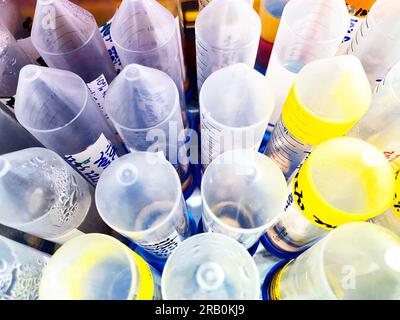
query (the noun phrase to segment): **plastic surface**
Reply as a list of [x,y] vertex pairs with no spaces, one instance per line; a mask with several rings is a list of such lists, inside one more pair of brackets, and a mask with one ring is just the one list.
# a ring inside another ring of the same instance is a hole
[[241,243],[248,249],[254,245],[265,231],[272,225],[283,211],[287,197],[288,189],[283,174],[275,163],[267,157],[255,151],[235,150],[223,154],[216,158],[207,169],[204,174],[201,187],[203,208],[203,226],[206,231],[211,232],[222,233],[231,237]]
[[358,139],[342,137],[330,140],[319,145],[306,160],[291,184],[291,190],[285,211],[278,222],[267,231],[269,238],[274,245],[284,251],[295,252],[303,250],[325,235],[331,230],[343,224],[355,221],[365,221],[375,217],[384,212],[389,206],[392,200],[394,192],[394,176],[389,163],[378,149]]
[[43,268],[47,261],[49,256],[46,254],[8,239],[0,235],[0,282],[2,285],[0,288],[0,300],[38,300],[38,295],[39,283]]
[[190,227],[186,205],[183,199],[179,178],[173,166],[160,153],[134,152],[123,157],[114,162],[103,174],[96,189],[96,203],[100,214],[105,222],[116,231],[127,237],[157,258],[166,259],[180,242],[191,235]]
[[100,109],[92,98],[84,81],[72,72],[29,65],[23,68],[20,75],[15,108],[16,117],[22,125],[46,147],[56,152],[64,158],[91,183],[95,185],[104,169],[120,155],[126,153],[125,149],[117,139],[115,133],[107,123]]
[[91,13],[67,0],[37,0],[35,14],[32,29],[32,41],[35,47],[46,62],[48,66],[55,68],[67,70],[78,74],[86,83],[90,83],[103,75],[109,84],[116,75],[116,73],[102,37],[98,28],[96,21]]
[[186,108],[184,89],[185,70],[183,70],[183,54],[181,44],[180,32],[176,21],[171,13],[159,3],[154,0],[124,0],[115,15],[111,27],[111,36],[119,56],[124,67],[130,64],[137,64],[161,70],[169,75],[175,83],[178,89],[180,97],[180,104],[185,127],[187,127]]
[[400,62],[393,67],[382,82],[377,87],[373,94],[371,105],[368,112],[357,122],[347,135],[353,137],[362,139],[374,145],[383,151],[387,158],[391,163],[394,169],[400,169],[400,125],[399,127],[400,115]]
[[257,268],[254,261],[244,247],[234,240],[223,235],[217,234],[204,233],[197,235],[186,240],[175,250],[167,261],[162,277],[162,297],[166,300],[237,300],[241,299],[246,300],[258,299],[260,292],[260,283]]
[[113,82],[106,95],[106,110],[117,130],[128,148],[132,151],[162,152],[178,171],[183,185],[188,184],[191,179],[190,173],[189,160],[186,155],[185,138],[186,138],[179,105],[179,95],[175,84],[167,74],[159,70],[135,64],[127,66]]
[[0,156],[0,193],[2,200],[0,204],[0,223],[18,230],[59,243],[63,243],[69,239],[85,232],[108,232],[108,228],[102,221],[96,212],[89,184],[61,158],[55,153],[45,148],[32,148]]
[[235,149],[247,149],[258,150],[262,140],[275,103],[274,95],[266,78],[255,70],[245,64],[240,63],[222,69],[215,72],[206,80],[200,93],[201,141],[201,162],[205,168],[215,157],[224,152]]
[[0,155],[20,150],[31,147],[39,147],[42,145],[27,131],[12,117],[11,113],[7,111],[6,107],[0,103],[0,127],[2,130],[0,137]]
[[395,40],[400,37],[400,21],[398,17],[400,13],[400,2],[391,0],[380,0],[375,2],[347,49],[347,53],[357,56],[361,61],[368,76],[370,83],[373,88],[384,78],[389,70],[397,63],[400,58],[400,42]]
[[345,1],[329,0],[291,0],[284,8],[274,46],[271,56],[266,75],[271,81],[276,97],[276,107],[270,122],[269,130],[272,131],[273,126],[278,121],[283,105],[298,72],[307,64],[315,60],[334,56],[339,48],[350,22],[348,12],[346,8]]
[[353,56],[337,56],[330,58],[317,60],[310,63],[301,70],[287,98],[282,111],[282,116],[272,134],[271,139],[266,148],[265,154],[272,158],[280,167],[288,179],[305,158],[314,146],[333,138],[345,135],[368,110],[371,100],[371,89],[360,61]]
[[144,260],[119,241],[109,236],[98,234],[91,234],[75,238],[64,245],[52,256],[43,272],[39,290],[39,299],[44,300],[150,300],[157,297],[157,282],[158,274],[151,269]]
[[237,63],[244,63],[253,68],[255,63],[261,31],[261,22],[259,16],[246,1],[228,0],[213,0],[198,16],[195,23],[196,41],[197,76],[198,89],[200,93],[204,82],[212,73],[224,67]]
[[[28,64],[32,63],[31,59],[28,57],[20,47],[17,42],[7,28],[6,28],[0,24],[0,97],[10,97],[15,95],[17,90],[18,81],[19,75],[21,68]],[[0,2],[0,11],[3,10]]]
[[284,300],[296,299],[341,300],[363,300],[398,299],[400,295],[400,238],[390,231],[379,226],[364,222],[345,224],[338,228],[287,266],[280,276],[280,280],[277,284],[278,296]]

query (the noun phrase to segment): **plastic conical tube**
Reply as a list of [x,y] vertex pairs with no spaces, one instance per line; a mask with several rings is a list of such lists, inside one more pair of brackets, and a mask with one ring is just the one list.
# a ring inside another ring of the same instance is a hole
[[283,212],[288,192],[286,181],[279,167],[269,158],[255,151],[249,150],[233,150],[225,153],[216,158],[208,167],[204,173],[201,186],[203,209],[203,224],[205,231],[216,233],[222,233],[233,238],[241,243],[248,249],[254,245],[265,231],[274,223]]
[[187,121],[184,88],[184,70],[182,70],[182,57],[183,53],[181,48],[179,35],[175,20],[171,13],[155,0],[123,0],[121,5],[113,19],[110,32],[119,56],[124,67],[134,63],[161,70],[168,74],[174,81],[178,89],[180,96],[180,102],[183,120],[186,128]]
[[0,23],[0,97],[11,97],[15,95],[17,90],[18,81],[19,75],[20,70],[26,65],[32,63],[31,59],[27,56],[19,46],[14,38],[7,28],[3,27]]
[[164,157],[161,153],[135,152],[123,157],[114,162],[103,174],[96,189],[96,204],[102,218],[110,227],[127,237],[154,256],[161,259],[166,259],[180,242],[191,235],[186,205],[183,198],[180,182],[176,170]]
[[29,65],[21,70],[17,93],[15,109],[16,117],[21,124],[46,147],[56,152],[65,159],[91,183],[95,185],[104,169],[119,156],[126,152],[123,146],[116,138],[114,132],[108,124],[101,111],[96,104],[83,80],[72,72]]
[[190,179],[189,168],[189,161],[186,155],[185,134],[179,104],[179,95],[175,84],[167,74],[159,70],[135,64],[127,66],[113,82],[107,92],[105,105],[106,111],[126,145],[132,151],[138,151],[163,152],[166,157],[177,169],[180,174],[182,184],[187,185],[186,180]]
[[258,15],[251,6],[243,0],[213,0],[198,16],[195,23],[196,37],[197,76],[198,89],[200,93],[204,82],[212,73],[224,67],[237,63],[247,63],[252,69],[255,63],[261,31],[261,22]]
[[338,227],[322,240],[286,266],[276,275],[271,286],[273,288],[270,292],[273,299],[294,300],[370,300],[390,299],[398,300],[400,296],[400,238],[385,228],[367,222],[355,222]]
[[32,28],[32,42],[47,64],[51,67],[71,71],[79,75],[86,83],[90,83],[103,75],[109,84],[117,75],[96,22],[91,13],[67,0],[37,0],[35,15]]
[[374,145],[383,151],[395,170],[400,169],[400,106],[400,62],[398,62],[390,71],[382,82],[381,82],[373,93],[371,106],[368,112],[354,126],[347,135],[353,137],[362,139]]
[[224,152],[235,149],[249,149],[258,150],[262,140],[273,109],[275,105],[275,99],[267,79],[255,70],[243,63],[239,63],[219,70],[214,73],[205,81],[199,97],[200,106],[202,150],[201,154],[203,167],[206,167],[215,157]]
[[400,21],[398,17],[400,13],[400,2],[395,0],[379,0],[374,3],[365,20],[360,27],[347,49],[347,53],[357,56],[362,63],[366,72],[371,85],[373,88],[385,77],[387,73],[400,59],[400,42],[398,40],[400,36]]
[[0,126],[1,130],[0,141],[0,155],[20,150],[31,147],[40,147],[41,145],[36,139],[17,122],[7,110],[5,106],[0,103]]
[[38,300],[39,284],[43,267],[47,263],[49,256],[46,254],[8,239],[0,235],[0,277],[1,281],[0,296],[0,300]]
[[290,187],[291,191],[285,211],[276,224],[267,231],[267,235],[275,247],[287,252],[298,252],[303,250],[325,235],[329,231],[340,225],[355,221],[365,221],[375,217],[387,210],[392,200],[394,192],[394,175],[390,165],[381,152],[373,146],[359,139],[344,137],[332,139],[317,146],[299,170]]
[[6,28],[7,28],[14,36],[16,32],[18,27],[18,20],[20,12],[19,11],[18,5],[16,0],[2,0],[0,3],[0,23]]
[[329,0],[291,0],[285,7],[281,19],[266,75],[271,81],[277,101],[276,107],[270,122],[269,130],[272,130],[274,126],[279,119],[285,100],[295,79],[297,73],[307,64],[315,60],[334,56],[336,53],[349,25],[349,16],[346,8],[345,1]]
[[382,214],[372,219],[371,222],[382,226],[394,232],[400,237],[400,176],[398,171],[396,174],[395,192],[394,195],[393,200],[390,207]]
[[288,180],[312,149],[317,145],[329,139],[342,136],[347,133],[368,110],[371,100],[371,89],[360,61],[352,56],[338,56],[330,58],[322,59],[311,62],[302,69],[297,77],[287,98],[282,111],[282,115],[275,128],[266,149],[265,154],[272,158],[280,167]]
[[2,200],[0,204],[0,223],[24,232],[58,243],[62,243],[75,236],[88,232],[106,232],[110,229],[102,222],[95,208],[95,203],[92,197],[93,191],[88,183],[54,152],[43,148],[32,148],[0,156],[0,192]]
[[159,275],[140,257],[119,241],[109,236],[98,234],[91,234],[78,237],[67,242],[54,254],[43,271],[39,289],[39,300],[151,300],[157,297],[159,289]]
[[259,275],[254,261],[251,257],[247,250],[236,241],[222,234],[214,234],[207,233],[197,235],[186,240],[175,250],[167,261],[163,273],[161,287],[163,299],[168,300],[255,300],[259,298],[260,292]]

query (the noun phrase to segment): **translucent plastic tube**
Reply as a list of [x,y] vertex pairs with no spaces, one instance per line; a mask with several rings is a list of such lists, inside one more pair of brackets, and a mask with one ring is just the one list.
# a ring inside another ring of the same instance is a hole
[[15,35],[16,32],[18,27],[18,21],[19,15],[20,15],[18,6],[17,1],[13,0],[2,0],[0,3],[0,19],[2,26],[8,29],[9,30],[11,34]]
[[400,295],[400,238],[385,228],[365,222],[355,222],[338,227],[317,244],[281,269],[272,280],[270,295],[272,299],[287,300],[377,300],[383,299],[398,300]]
[[204,82],[212,73],[224,67],[237,63],[247,63],[252,69],[255,63],[261,31],[261,22],[258,15],[246,1],[228,0],[213,0],[198,16],[195,23],[196,39],[197,75],[198,91],[200,92]]
[[183,199],[180,181],[175,169],[161,153],[135,152],[123,157],[114,162],[103,174],[96,189],[96,203],[100,214],[104,221],[112,228],[130,239],[155,257],[161,259],[166,259],[182,240],[190,236],[192,232],[190,228],[186,205]]
[[[16,94],[18,82],[19,74],[20,71],[24,66],[32,63],[31,59],[27,56],[17,43],[13,36],[8,30],[0,24],[0,102],[1,98],[12,97]],[[0,11],[2,10],[0,7]]]
[[8,239],[0,235],[0,252],[1,260],[0,277],[1,281],[0,294],[0,300],[37,300],[38,298],[39,284],[43,268],[48,260],[49,256],[46,254]]
[[275,128],[265,151],[267,155],[277,163],[284,173],[288,180],[315,146],[329,139],[342,136],[347,133],[368,110],[371,100],[371,89],[360,61],[352,56],[338,56],[311,62],[301,70],[287,98],[282,111],[282,115]]
[[186,137],[180,110],[179,99],[179,94],[175,84],[167,74],[159,70],[134,64],[127,66],[113,82],[110,87],[106,96],[106,111],[126,146],[132,151],[162,152],[169,161],[174,165],[180,176],[183,189],[187,189],[193,179],[190,172],[189,161],[186,155],[185,139]]
[[399,172],[397,172],[396,176],[395,191],[394,195],[393,200],[390,207],[383,213],[375,218],[371,219],[371,222],[382,226],[392,231],[400,236],[400,179]]
[[368,112],[363,116],[346,135],[362,139],[374,145],[383,151],[395,170],[400,169],[400,106],[400,62],[398,62],[389,72],[381,83],[377,87],[373,94],[371,105]]
[[161,286],[163,299],[168,300],[254,300],[259,298],[260,290],[259,277],[255,263],[246,249],[234,240],[226,236],[219,234],[212,234],[207,233],[197,235],[186,240],[175,250],[167,261],[163,273]]
[[1,130],[0,139],[0,155],[20,150],[31,147],[40,147],[41,145],[36,139],[17,122],[7,110],[5,106],[0,103],[0,126]]
[[56,152],[66,160],[91,183],[95,185],[104,169],[108,167],[111,162],[126,152],[120,141],[118,141],[113,131],[106,121],[101,111],[96,104],[83,80],[72,72],[29,65],[23,68],[20,75],[15,109],[16,117],[21,124],[46,147]]
[[400,13],[400,2],[391,0],[380,0],[375,2],[347,49],[347,53],[354,55],[359,58],[362,63],[373,89],[385,77],[387,73],[400,59],[400,42],[395,40],[400,37],[400,21],[398,17]]
[[233,238],[241,243],[248,249],[252,247],[266,230],[273,225],[283,212],[288,192],[286,181],[279,167],[267,157],[255,151],[247,150],[233,150],[225,153],[216,158],[207,169],[204,174],[201,187],[203,208],[203,224],[205,232],[222,233]]
[[392,200],[394,192],[394,176],[390,165],[381,152],[373,146],[359,139],[343,137],[332,139],[317,146],[302,166],[290,186],[291,192],[284,212],[277,223],[267,231],[267,236],[274,247],[286,252],[299,252],[307,248],[325,235],[331,230],[343,224],[355,221],[366,221],[377,216],[387,210]]
[[39,295],[39,300],[149,300],[156,299],[159,295],[159,275],[140,257],[119,241],[109,236],[98,234],[91,234],[81,236],[69,241],[60,248],[52,257],[45,268],[40,282]]
[[199,99],[200,105],[201,137],[201,162],[204,168],[216,157],[223,152],[235,149],[247,149],[258,150],[262,140],[275,103],[275,99],[267,79],[255,70],[243,63],[239,63],[221,69],[212,74],[205,82],[201,91]]
[[297,74],[305,65],[315,60],[334,56],[338,50],[349,25],[349,17],[344,1],[330,0],[291,0],[285,7],[280,22],[278,31],[271,56],[266,75],[270,80],[272,84],[276,98],[276,106],[270,122],[269,130],[271,131],[278,120],[282,110],[284,103]]
[[0,156],[0,193],[2,200],[0,204],[0,223],[15,229],[58,243],[62,243],[82,233],[97,232],[108,232],[109,228],[101,220],[96,210],[91,188],[88,183],[54,152],[43,148],[32,148]]
[[124,0],[113,19],[111,27],[111,36],[119,56],[124,67],[130,64],[137,64],[161,70],[168,74],[174,81],[178,89],[180,97],[180,103],[185,129],[187,125],[186,107],[184,89],[184,73],[182,61],[183,57],[180,34],[173,16],[170,12],[155,0]]
[[48,66],[73,72],[77,74],[87,83],[103,79],[109,84],[117,75],[97,25],[96,21],[91,13],[67,0],[37,0],[35,15],[32,28],[32,42]]

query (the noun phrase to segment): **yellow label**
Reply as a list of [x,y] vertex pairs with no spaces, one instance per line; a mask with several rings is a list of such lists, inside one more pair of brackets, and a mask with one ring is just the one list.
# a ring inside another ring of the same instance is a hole
[[298,209],[310,222],[319,227],[327,230],[331,230],[341,225],[352,222],[365,221],[371,219],[381,212],[379,212],[368,214],[353,214],[342,211],[335,208],[322,198],[314,187],[310,177],[309,160],[306,160],[294,178],[292,186],[293,190],[292,191],[294,202]]
[[395,193],[392,204],[392,210],[395,216],[400,219],[400,176],[400,171],[397,171],[396,175],[395,192]]
[[271,282],[270,289],[270,296],[271,300],[282,300],[280,291],[279,287],[280,281],[282,277],[284,271],[286,270],[290,263],[291,263],[295,260],[291,260],[281,269],[275,274]]
[[262,28],[261,37],[266,41],[272,43],[276,40],[275,39],[280,22],[280,19],[277,18],[272,15],[261,5],[260,6],[259,14],[261,19],[262,24]]
[[150,268],[144,259],[139,256],[136,253],[132,252],[134,258],[136,262],[139,275],[139,281],[136,299],[139,300],[152,300],[154,296],[154,281],[152,273]]
[[[312,112],[302,101],[298,93],[296,81],[295,82],[285,102],[282,112],[282,119],[285,126],[292,135],[302,142],[314,146],[333,138],[343,136],[350,130],[363,114],[367,111],[368,105],[362,106],[358,106],[366,111],[356,113],[356,106],[353,106],[354,114],[349,118],[347,122],[336,122],[325,119]],[[335,94],[339,95],[344,94],[346,82],[341,83],[343,84],[335,88]],[[349,101],[349,106],[353,103]]]
[[346,0],[346,3],[349,13],[354,16],[364,18],[366,17],[370,9],[375,2],[377,0]]

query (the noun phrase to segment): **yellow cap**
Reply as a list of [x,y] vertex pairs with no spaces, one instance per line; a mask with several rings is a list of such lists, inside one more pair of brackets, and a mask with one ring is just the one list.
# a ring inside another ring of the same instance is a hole
[[317,145],[327,140],[345,135],[351,128],[368,110],[371,100],[371,88],[360,61],[355,56],[337,56],[332,58],[317,60],[306,65],[300,72],[285,102],[282,112],[282,119],[285,126],[292,135],[302,142],[311,145]]
[[293,194],[294,202],[301,213],[313,224],[324,229],[331,230],[345,223],[368,220],[384,212],[391,204],[394,192],[395,178],[389,163],[383,154],[375,147],[359,139],[346,137],[332,139],[317,146],[300,169],[293,181]]

